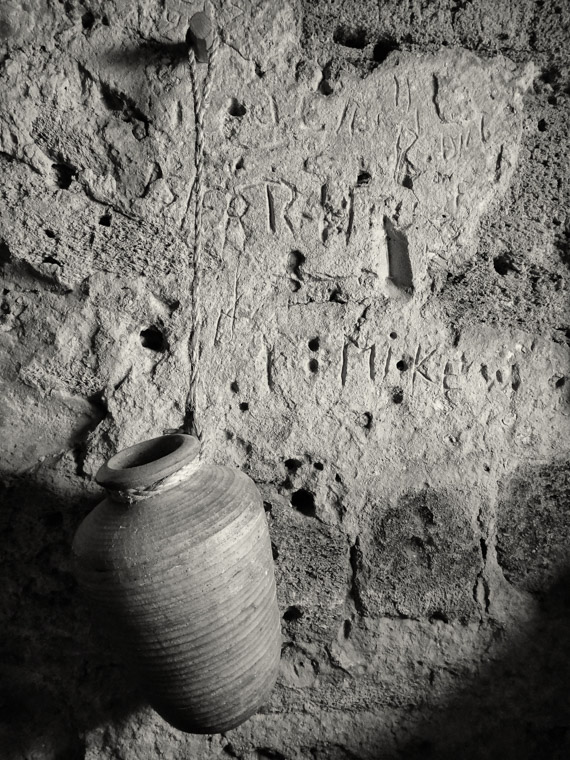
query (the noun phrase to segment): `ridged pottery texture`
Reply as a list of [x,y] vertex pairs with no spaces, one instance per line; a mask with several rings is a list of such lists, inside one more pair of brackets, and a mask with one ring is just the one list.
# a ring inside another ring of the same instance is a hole
[[223,732],[242,723],[266,702],[276,679],[280,655],[280,615],[277,607],[271,547],[262,500],[254,483],[245,475],[231,468],[198,463],[199,442],[191,436],[177,434],[148,441],[118,453],[98,473],[97,480],[110,494],[84,519],[72,543],[79,581],[109,635],[136,672],[149,701],[159,714],[175,727],[194,734]]

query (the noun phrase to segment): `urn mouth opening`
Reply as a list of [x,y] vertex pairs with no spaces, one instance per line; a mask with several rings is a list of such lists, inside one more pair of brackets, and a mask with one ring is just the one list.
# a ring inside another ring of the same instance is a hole
[[200,450],[200,443],[195,437],[179,433],[157,437],[137,444],[120,451],[107,461],[97,472],[96,481],[110,491],[119,491],[127,489],[145,489],[161,481],[197,460]]
[[184,441],[179,439],[178,436],[164,436],[160,438],[156,438],[128,448],[120,452],[110,459],[107,464],[109,468],[115,470],[135,468],[153,463],[173,453],[183,445]]

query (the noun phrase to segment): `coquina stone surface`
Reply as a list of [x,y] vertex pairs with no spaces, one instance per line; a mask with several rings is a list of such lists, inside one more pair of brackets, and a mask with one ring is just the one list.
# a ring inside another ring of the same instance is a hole
[[[537,2],[279,2],[248,0],[207,5],[222,35],[205,123],[203,249],[196,278],[194,255],[194,109],[184,41],[189,19],[203,5],[184,0],[30,0],[25,4],[8,1],[0,7],[0,188],[2,505],[1,509],[2,614],[0,754],[8,760],[130,760],[234,757],[253,759],[567,758],[570,748],[568,551],[569,317],[568,125],[570,121],[569,10],[566,3]],[[100,496],[91,479],[103,461],[120,448],[165,432],[189,429],[193,417],[208,459],[247,471],[262,491],[271,538],[284,628],[279,682],[264,710],[228,734],[202,737],[176,732],[145,705],[108,642],[99,637],[71,573],[70,546],[75,528]]]

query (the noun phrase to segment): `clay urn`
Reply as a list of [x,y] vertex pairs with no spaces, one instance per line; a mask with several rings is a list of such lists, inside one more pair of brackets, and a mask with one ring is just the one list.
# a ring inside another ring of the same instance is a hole
[[266,703],[276,679],[280,656],[280,617],[277,605],[271,547],[262,499],[252,479],[235,469],[201,462],[199,440],[186,434],[172,434],[139,443],[116,454],[99,471],[95,480],[106,489],[107,495],[82,522],[74,538],[73,549],[78,580],[106,634],[134,671],[151,706],[174,727],[190,733],[219,733],[238,726]]

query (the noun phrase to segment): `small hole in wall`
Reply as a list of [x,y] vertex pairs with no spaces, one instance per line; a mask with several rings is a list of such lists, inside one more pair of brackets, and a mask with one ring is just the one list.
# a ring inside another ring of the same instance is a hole
[[61,267],[63,265],[58,260],[51,256],[48,256],[43,259],[43,263],[49,264],[53,264]]
[[297,292],[301,287],[301,283],[298,281],[290,278],[289,283],[289,287],[292,293],[293,292]]
[[398,387],[397,387],[393,389],[392,394],[392,401],[396,404],[400,404],[403,402],[404,396],[402,388]]
[[289,606],[285,611],[283,615],[283,619],[288,622],[293,621],[300,619],[303,615],[303,611],[299,607],[295,606]]
[[233,380],[230,385],[230,389],[232,392],[237,394],[239,391],[239,386],[236,380]]
[[296,473],[298,469],[302,466],[303,462],[295,458],[291,458],[284,461],[285,466],[289,472]]
[[248,411],[249,409],[249,404],[246,402],[241,402],[239,405],[239,409],[243,412]]
[[264,501],[263,504],[264,509],[267,514],[271,514],[272,512],[273,505],[268,501]]
[[323,95],[328,96],[334,93],[334,89],[331,84],[329,80],[324,77],[318,85],[318,91]]
[[0,267],[9,263],[12,257],[9,247],[4,241],[0,241]]
[[317,373],[319,368],[319,363],[317,359],[311,359],[309,362],[309,369],[311,373]]
[[314,517],[316,514],[314,495],[306,489],[300,489],[292,493],[291,499],[291,503],[294,508],[306,516]]
[[83,29],[91,29],[93,26],[95,21],[95,17],[91,11],[87,11],[87,12],[83,14],[81,20]]
[[342,292],[340,288],[336,286],[332,291],[329,297],[329,301],[345,305],[348,301],[348,300]]
[[271,547],[273,559],[275,561],[277,561],[279,557],[279,551],[278,549],[272,541],[271,543]]
[[398,338],[396,337],[398,337],[396,332],[391,332],[389,335],[389,337],[393,340]]
[[343,46],[358,49],[363,49],[368,43],[366,29],[362,28],[354,29],[349,29],[343,26],[338,26],[333,33],[333,40],[334,42]]
[[53,170],[54,170],[56,183],[61,189],[68,189],[77,173],[76,168],[68,164],[61,163],[51,165]]
[[566,377],[562,376],[555,382],[555,386],[556,388],[560,388],[564,386],[566,381]]
[[308,341],[308,346],[311,351],[315,352],[319,350],[320,344],[320,339],[317,337]]
[[381,38],[375,45],[373,49],[373,60],[377,63],[382,63],[388,56],[392,52],[399,49],[399,45],[395,40],[388,38]]
[[342,483],[342,479],[340,475],[337,472],[335,475],[335,482],[340,483]]
[[323,471],[324,467],[324,465],[320,462],[315,462],[313,465],[314,468],[319,471]]
[[302,274],[300,268],[305,263],[306,259],[304,254],[297,250],[294,250],[290,252],[288,259],[288,272],[295,276],[298,280],[302,279]]
[[241,118],[245,115],[247,110],[246,107],[235,98],[232,98],[230,104],[228,108],[228,113],[233,117],[237,118]]
[[406,174],[403,179],[402,182],[402,186],[408,189],[412,190],[413,188],[413,182],[412,177],[408,174]]
[[57,238],[56,237],[56,233],[50,229],[45,229],[44,231],[47,237],[51,239]]
[[99,225],[109,227],[111,224],[112,218],[110,214],[103,214],[99,219]]
[[537,125],[538,131],[543,132],[547,130],[547,124],[545,120],[544,119],[540,119]]
[[396,368],[401,372],[402,372],[406,371],[409,367],[408,362],[404,359],[400,359],[396,364]]
[[258,62],[255,62],[255,71],[256,75],[260,78],[264,78],[266,72],[263,70]]
[[366,186],[370,183],[371,179],[371,176],[369,172],[365,171],[361,171],[358,175],[357,180],[357,186],[362,187],[362,186]]
[[168,346],[164,335],[160,329],[153,325],[148,328],[141,331],[140,336],[141,343],[143,347],[156,352],[164,352]]
[[494,258],[493,263],[494,268],[497,273],[502,276],[506,275],[510,272],[516,270],[511,261],[509,256],[503,254],[498,256]]

